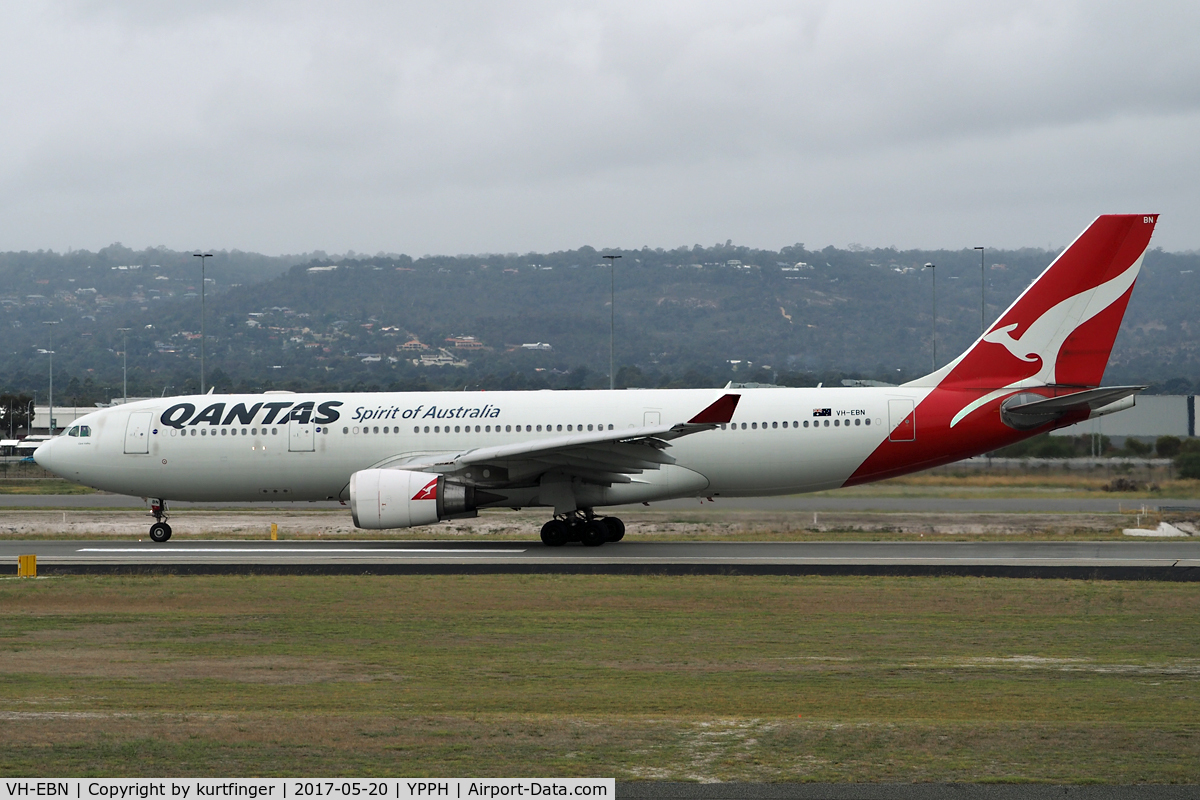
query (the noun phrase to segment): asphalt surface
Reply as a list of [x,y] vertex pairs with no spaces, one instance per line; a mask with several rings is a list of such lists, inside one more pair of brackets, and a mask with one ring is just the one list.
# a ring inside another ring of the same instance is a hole
[[0,541],[0,564],[16,565],[17,555],[36,554],[39,573],[162,571],[188,573],[271,572],[301,574],[390,573],[770,574],[961,574],[1024,577],[1080,577],[1200,580],[1200,540],[1115,542],[621,542],[590,548],[575,544],[551,549],[536,541],[468,542],[426,541],[202,541],[190,540],[162,543],[102,540]]
[[[1135,500],[1112,498],[984,498],[821,496],[796,495],[780,497],[743,498],[717,498],[714,503],[701,505],[696,499],[665,501],[627,507],[634,509],[667,510],[694,510],[700,507],[716,509],[788,512],[851,512],[866,511],[924,513],[1114,513],[1144,506],[1151,511],[1163,506],[1188,508],[1200,513],[1200,501],[1163,498],[1155,500]],[[24,508],[77,509],[117,508],[143,509],[148,506],[141,498],[108,494],[83,495],[0,495],[0,508]],[[170,501],[170,509],[277,508],[331,509],[349,508],[335,501],[261,503],[231,503]],[[622,507],[614,507],[611,512],[619,514]]]

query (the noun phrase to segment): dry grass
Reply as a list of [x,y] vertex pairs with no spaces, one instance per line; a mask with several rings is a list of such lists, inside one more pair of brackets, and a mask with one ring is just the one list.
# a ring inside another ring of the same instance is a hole
[[78,578],[0,582],[0,769],[5,774],[235,774],[580,775],[711,780],[1000,780],[1197,782],[1200,770],[1200,636],[1194,635],[1198,587],[1182,584],[945,579],[495,576],[405,578],[216,577]]
[[[622,513],[629,541],[792,541],[937,539],[951,541],[1021,540],[1087,541],[1123,538],[1121,529],[1135,526],[1135,515],[1114,513],[933,513],[864,511],[804,512],[733,510],[707,504],[692,510],[637,509]],[[432,526],[386,531],[356,530],[347,511],[346,510],[274,509],[223,511],[188,510],[174,513],[171,520],[176,538],[267,540],[272,522],[279,524],[279,536],[286,540],[341,538],[385,540],[458,540],[467,539],[537,541],[537,532],[546,517],[545,510],[485,510],[478,518],[449,521]],[[0,520],[0,539],[86,538],[91,539],[145,539],[148,518],[137,511],[60,511],[6,510]],[[1141,521],[1153,528],[1158,517]]]

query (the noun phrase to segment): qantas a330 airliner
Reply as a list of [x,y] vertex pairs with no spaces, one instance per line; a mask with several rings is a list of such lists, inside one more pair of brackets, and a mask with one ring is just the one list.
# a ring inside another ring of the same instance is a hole
[[926,469],[997,449],[1036,434],[1131,407],[1140,386],[1099,386],[1158,215],[1108,215],[1097,218],[961,356],[927,376],[896,387],[414,393],[286,393],[187,396],[149,400],[98,410],[36,449],[35,461],[60,476],[107,491],[152,499],[152,540],[168,540],[167,501],[348,501],[356,527],[367,529],[405,528],[476,514],[479,508],[536,506],[554,510],[540,535],[549,547],[577,540],[590,547],[621,539],[625,527],[619,519],[594,513],[607,506],[681,498],[780,495],[852,486]]

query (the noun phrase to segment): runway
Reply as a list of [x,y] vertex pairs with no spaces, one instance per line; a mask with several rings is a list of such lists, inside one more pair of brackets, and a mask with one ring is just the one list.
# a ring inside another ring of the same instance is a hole
[[[1162,506],[1193,509],[1200,514],[1200,501],[1171,499],[1137,500],[1103,497],[1078,498],[1038,497],[917,497],[792,495],[777,497],[740,498],[718,498],[712,504],[693,499],[656,502],[647,506],[613,507],[612,513],[620,513],[622,509],[681,510],[713,509],[811,513],[816,512],[856,512],[869,511],[907,513],[1113,513],[1143,507],[1153,511]],[[108,494],[80,495],[0,495],[0,509],[13,508],[69,510],[76,509],[144,509],[148,506],[142,498]],[[344,509],[349,513],[349,507],[334,501],[261,503],[236,503],[171,501],[170,508],[175,510],[196,509]]]
[[18,555],[36,554],[39,575],[101,573],[251,574],[433,574],[544,573],[583,574],[952,575],[1178,580],[1200,581],[1200,541],[1100,542],[645,542],[628,541],[591,548],[574,545],[551,549],[536,541],[470,542],[424,541],[267,541],[193,540],[165,543],[70,540],[0,541],[0,562],[13,575]]

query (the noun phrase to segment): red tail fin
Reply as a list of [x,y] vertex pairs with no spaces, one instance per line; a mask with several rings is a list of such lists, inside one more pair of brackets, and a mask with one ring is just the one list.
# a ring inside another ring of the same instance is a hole
[[1022,294],[969,350],[949,365],[912,384],[948,388],[993,389],[1016,386],[1063,385],[1098,387],[1157,219],[1156,215],[1106,215],[1098,217]]

